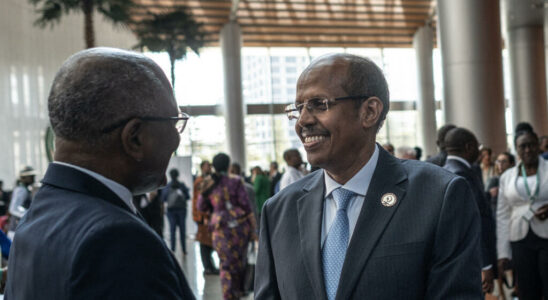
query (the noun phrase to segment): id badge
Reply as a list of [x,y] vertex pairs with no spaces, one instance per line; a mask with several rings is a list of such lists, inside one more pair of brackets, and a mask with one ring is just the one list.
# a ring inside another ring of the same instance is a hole
[[530,208],[522,217],[528,222],[530,222],[534,217],[534,213]]

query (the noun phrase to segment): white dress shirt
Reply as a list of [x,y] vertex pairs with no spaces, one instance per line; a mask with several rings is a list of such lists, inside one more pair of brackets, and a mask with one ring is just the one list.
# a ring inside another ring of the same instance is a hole
[[362,169],[343,185],[338,183],[330,177],[324,169],[325,190],[322,227],[321,234],[321,245],[322,249],[330,228],[335,218],[337,210],[337,204],[332,195],[332,192],[339,187],[346,189],[355,193],[356,194],[350,201],[346,210],[349,221],[349,244],[354,230],[370,184],[374,172],[378,161],[379,154],[378,145],[376,145],[372,156]]
[[447,160],[455,160],[459,161],[464,164],[469,170],[471,167],[471,166],[469,162],[463,158],[462,158],[458,156],[452,155],[448,155],[447,158]]
[[137,211],[133,203],[133,197],[131,192],[127,188],[122,185],[99,174],[90,170],[77,166],[63,162],[55,161],[53,163],[73,168],[89,175],[96,179],[102,183],[106,186],[120,198],[121,198],[126,205],[136,214]]
[[288,169],[284,173],[281,178],[280,180],[280,184],[279,189],[281,190],[283,189],[294,182],[304,177],[303,173],[297,169],[291,166],[288,166]]

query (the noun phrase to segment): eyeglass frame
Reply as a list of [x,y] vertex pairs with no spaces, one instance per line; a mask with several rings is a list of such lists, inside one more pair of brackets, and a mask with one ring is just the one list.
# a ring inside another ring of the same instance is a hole
[[[311,98],[299,104],[292,103],[286,106],[284,110],[289,120],[296,120],[300,119],[302,108],[300,111],[298,107],[305,107],[310,112],[314,111],[306,106],[310,101],[318,99],[321,100],[326,100],[326,108],[325,112],[329,110],[329,103],[335,103],[336,101],[349,100],[364,99],[366,100],[374,96],[364,95],[354,95],[352,96],[348,96],[338,97],[330,99],[326,97],[319,97]],[[299,111],[299,117],[292,116],[289,114]],[[293,106],[293,108],[289,107]]]
[[133,119],[139,119],[143,121],[185,121],[181,129],[178,129],[179,134],[182,134],[190,117],[189,115],[183,112],[179,112],[177,117],[165,117],[143,116],[134,116],[120,121],[116,123],[101,130],[102,133],[108,133],[124,125]]

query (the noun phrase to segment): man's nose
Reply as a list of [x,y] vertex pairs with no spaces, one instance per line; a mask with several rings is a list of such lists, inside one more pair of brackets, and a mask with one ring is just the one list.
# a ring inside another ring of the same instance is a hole
[[301,127],[305,127],[308,125],[313,124],[315,119],[313,114],[308,108],[304,107],[303,108],[300,113],[299,119],[297,120],[297,124]]

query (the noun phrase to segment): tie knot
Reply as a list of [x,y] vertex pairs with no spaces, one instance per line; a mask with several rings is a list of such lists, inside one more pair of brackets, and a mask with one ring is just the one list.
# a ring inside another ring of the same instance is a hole
[[355,193],[346,189],[342,188],[338,188],[333,191],[333,197],[337,204],[337,210],[342,210],[346,211],[348,205],[350,200],[355,194]]

